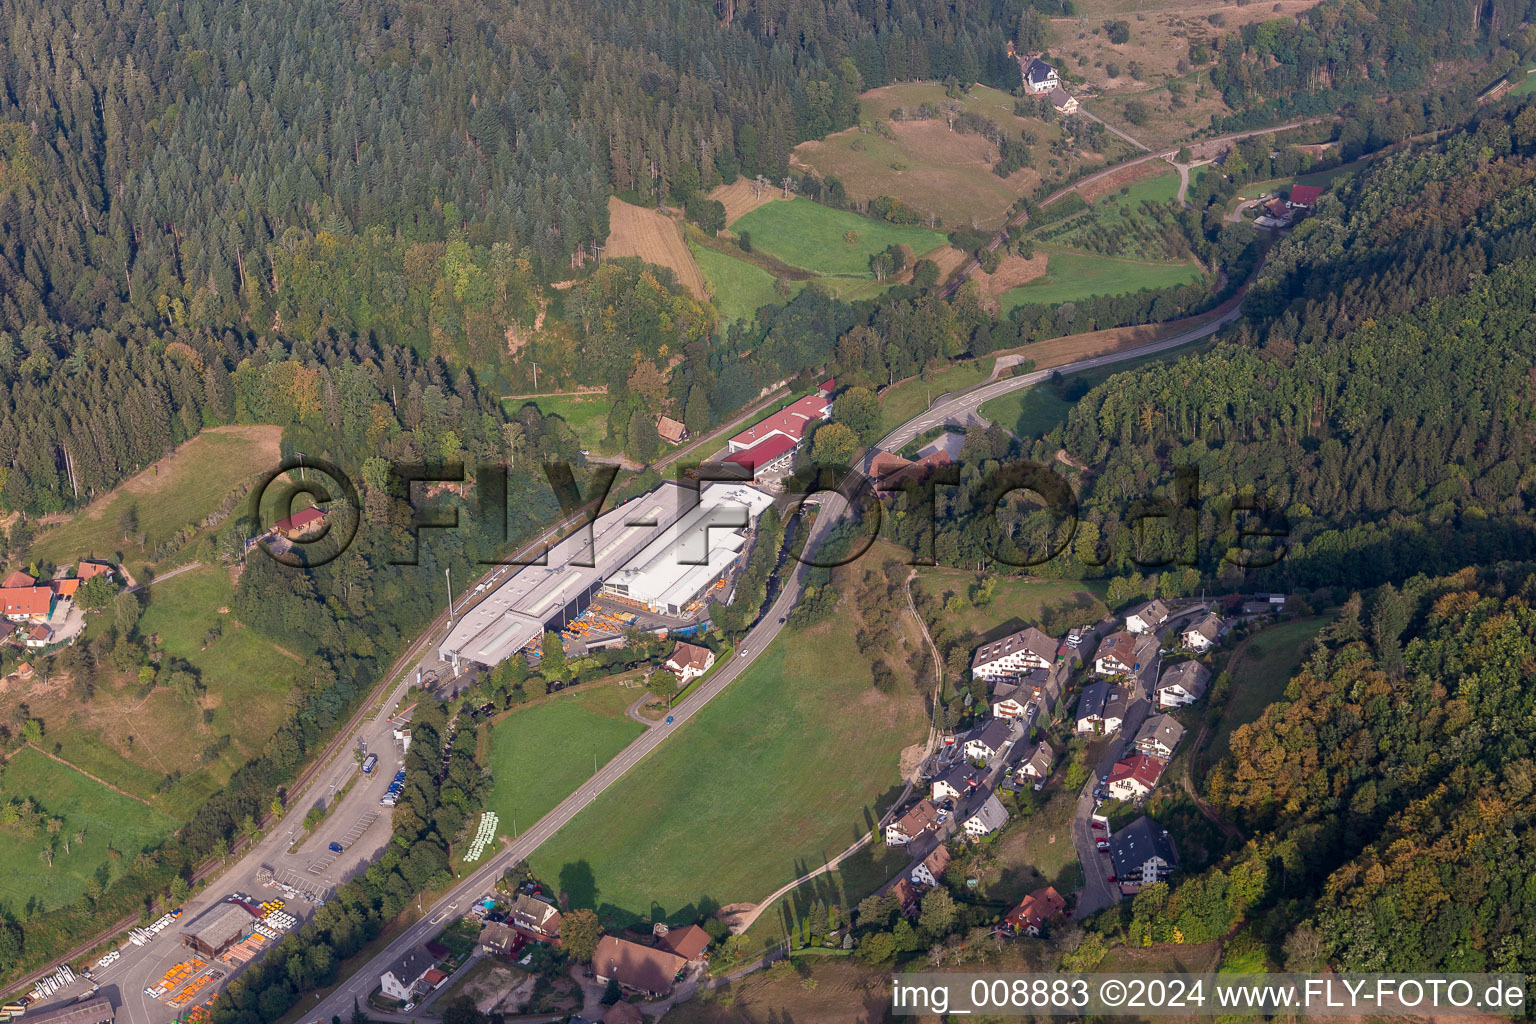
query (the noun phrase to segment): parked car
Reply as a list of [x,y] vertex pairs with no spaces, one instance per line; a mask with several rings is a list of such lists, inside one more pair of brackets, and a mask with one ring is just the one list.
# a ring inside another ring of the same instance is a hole
[[339,853],[343,852],[344,848],[339,842],[331,842],[328,847],[329,850],[334,853]]
[[1097,850],[1106,851],[1110,849],[1110,843],[1104,839],[1099,839],[1096,843]]

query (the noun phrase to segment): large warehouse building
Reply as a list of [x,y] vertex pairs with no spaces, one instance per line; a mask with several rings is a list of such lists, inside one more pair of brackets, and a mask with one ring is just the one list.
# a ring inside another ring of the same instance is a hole
[[579,530],[549,548],[545,564],[522,567],[459,620],[439,648],[439,655],[459,672],[464,661],[492,667],[516,653],[550,629],[559,629],[582,613],[605,580],[677,521],[691,498],[683,487],[667,482],[657,489],[599,516],[588,530]]
[[604,584],[602,592],[628,600],[664,615],[679,616],[725,573],[746,546],[746,532],[772,501],[768,495],[744,484],[717,483],[702,489],[699,504],[669,527]]

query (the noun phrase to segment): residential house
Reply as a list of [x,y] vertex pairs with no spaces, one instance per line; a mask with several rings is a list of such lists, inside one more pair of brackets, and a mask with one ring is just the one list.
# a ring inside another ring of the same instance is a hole
[[1151,794],[1168,762],[1138,753],[1115,763],[1107,779],[1106,788],[1111,797],[1120,800],[1140,800]]
[[1055,752],[1048,742],[1041,741],[1022,763],[1018,770],[1020,775],[1039,780],[1048,778],[1054,766]]
[[1049,669],[1054,661],[1058,643],[1036,627],[1031,626],[982,646],[975,653],[971,668],[973,676],[993,682],[1015,680],[1028,671]]
[[1208,613],[1182,632],[1181,639],[1184,646],[1198,653],[1207,651],[1218,644],[1228,631],[1223,619],[1213,613]]
[[1170,615],[1168,607],[1160,600],[1154,599],[1131,611],[1126,617],[1126,628],[1129,632],[1137,634],[1152,634],[1167,621]]
[[1122,892],[1135,892],[1142,886],[1166,879],[1179,864],[1174,844],[1168,831],[1144,815],[1111,836],[1111,859]]
[[994,717],[973,734],[965,741],[964,750],[966,757],[986,763],[998,756],[1011,745],[1013,738],[1013,726],[1009,720]]
[[1047,94],[1060,86],[1060,79],[1057,69],[1037,57],[1020,60],[1025,87],[1030,94]]
[[684,642],[678,642],[664,667],[677,676],[680,685],[685,686],[693,680],[707,672],[715,663],[715,653],[708,648]]
[[1164,761],[1170,760],[1185,731],[1185,727],[1169,714],[1159,714],[1147,717],[1134,740],[1134,745],[1137,750],[1150,757],[1158,758]]
[[536,941],[550,943],[558,941],[563,914],[554,905],[528,894],[520,894],[512,901],[508,915],[508,922],[521,934]]
[[679,928],[668,928],[657,933],[657,946],[682,958],[689,963],[699,963],[706,959],[705,953],[711,941],[709,933],[697,925],[689,925]]
[[819,384],[817,388],[817,396],[824,399],[830,399],[835,391],[836,387],[835,378],[828,378]]
[[876,483],[876,491],[893,500],[908,482],[923,482],[934,470],[951,464],[953,460],[944,450],[939,450],[912,461],[895,454],[882,451],[877,453],[871,463],[870,476]]
[[82,583],[97,576],[105,576],[109,581],[115,577],[115,569],[110,563],[88,560],[82,560],[78,563],[76,576]]
[[975,837],[982,837],[997,831],[1005,825],[1010,817],[995,792],[990,794],[977,810],[963,822],[963,827],[966,834]]
[[1098,675],[1108,676],[1140,674],[1158,653],[1158,642],[1155,636],[1139,635],[1126,631],[1120,631],[1109,636],[1099,647],[1095,656],[1095,670]]
[[944,874],[952,858],[946,847],[940,845],[910,871],[910,880],[913,885],[934,886]]
[[1056,112],[1061,115],[1070,115],[1077,112],[1080,105],[1076,99],[1058,85],[1049,92],[1048,97]]
[[1014,718],[1022,719],[1031,724],[1036,720],[1049,720],[1060,695],[1061,681],[1049,670],[1036,669],[1024,672],[1016,681],[995,683],[991,697],[992,712],[995,717]]
[[1170,666],[1163,671],[1156,688],[1157,705],[1161,708],[1181,707],[1190,704],[1202,697],[1208,689],[1211,673],[1207,667],[1195,661],[1184,661]]
[[1004,916],[1003,923],[1009,931],[1038,937],[1047,923],[1065,912],[1066,902],[1052,886],[1046,886],[1027,895],[1019,905]]
[[599,940],[592,964],[597,981],[603,984],[613,981],[625,992],[637,993],[650,998],[660,998],[670,993],[675,980],[688,964],[683,957],[664,949],[642,945],[610,935],[605,935]]
[[427,974],[435,965],[435,960],[424,948],[417,946],[409,950],[388,967],[379,977],[380,988],[386,997],[402,1002],[414,1001],[417,987],[423,982]]
[[0,583],[0,589],[6,590],[32,588],[37,584],[38,580],[23,570],[16,570],[7,576],[4,581]]
[[980,782],[978,774],[968,763],[959,762],[933,779],[931,793],[931,797],[933,801],[959,800],[978,786]]
[[898,901],[902,914],[910,917],[918,910],[918,894],[912,883],[905,877],[900,877],[892,884],[891,891]]
[[517,930],[509,924],[500,922],[487,922],[481,929],[477,942],[486,954],[508,956],[518,949],[522,940]]
[[29,648],[40,648],[48,646],[52,642],[53,631],[47,624],[36,624],[27,631],[24,640],[25,646]]
[[54,597],[52,589],[48,586],[35,586],[30,585],[23,587],[12,587],[0,588],[0,614],[13,621],[38,620],[46,619],[50,616]]
[[688,439],[689,433],[685,425],[679,421],[664,415],[659,418],[657,425],[658,436],[662,441],[672,444],[680,444]]
[[1119,729],[1123,720],[1126,701],[1123,690],[1100,679],[1084,687],[1077,709],[1076,732],[1083,734],[1090,733],[1109,734]]
[[885,835],[887,844],[894,846],[906,845],[923,834],[936,830],[938,826],[938,809],[930,799],[925,798],[914,805],[900,817],[887,824]]
[[999,683],[994,687],[990,699],[990,708],[994,718],[1005,719],[1029,719],[1030,700],[1029,691],[1020,683]]
[[1291,188],[1287,204],[1294,209],[1311,210],[1325,191],[1325,187],[1294,184]]
[[424,976],[422,982],[424,991],[429,991],[436,988],[448,979],[450,975],[446,972],[436,967],[432,967]]

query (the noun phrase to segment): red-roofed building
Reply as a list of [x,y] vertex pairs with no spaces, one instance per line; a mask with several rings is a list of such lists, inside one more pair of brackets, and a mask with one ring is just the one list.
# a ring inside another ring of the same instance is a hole
[[726,458],[726,462],[741,466],[751,473],[754,480],[762,473],[787,466],[799,444],[799,440],[780,433],[774,433],[755,445],[738,451]]
[[880,451],[871,462],[871,475],[879,492],[889,492],[892,497],[909,481],[922,482],[935,468],[950,465],[952,461],[947,451],[939,450],[915,461],[910,461],[892,453]]
[[106,563],[82,560],[78,565],[76,576],[82,583],[96,576],[103,575],[111,579],[115,573],[114,567]]
[[1297,184],[1292,186],[1288,201],[1288,205],[1293,208],[1308,209],[1313,208],[1318,200],[1325,191],[1324,187]]
[[316,507],[311,506],[275,523],[273,529],[289,538],[297,536],[305,532],[309,527],[322,520],[325,515],[324,511]]
[[829,398],[835,390],[836,386],[835,378],[829,378],[821,383],[818,387],[818,395],[824,398]]
[[33,576],[21,570],[17,570],[11,574],[0,584],[0,588],[7,589],[29,588],[35,586],[37,581]]
[[1005,926],[1015,932],[1038,936],[1046,923],[1064,912],[1066,908],[1065,901],[1053,887],[1047,886],[1028,894],[1021,903],[1004,917]]
[[791,439],[793,445],[798,445],[811,423],[828,419],[831,413],[831,404],[828,398],[820,394],[804,396],[784,409],[764,419],[731,438],[728,443],[729,450],[733,453],[756,446],[772,436],[781,435]]
[[432,968],[425,973],[423,980],[430,988],[435,988],[447,979],[449,975],[440,969],[436,968]]
[[61,578],[50,581],[49,586],[55,596],[68,598],[72,598],[83,581],[78,578]]
[[1166,766],[1166,762],[1138,753],[1115,764],[1109,775],[1106,788],[1112,797],[1123,800],[1143,798],[1151,793]]
[[50,614],[54,595],[51,586],[27,586],[26,587],[0,588],[0,614],[14,621],[19,621],[31,618],[47,618]]
[[697,962],[702,960],[711,940],[709,933],[697,925],[690,925],[683,927],[670,929],[658,937],[658,946],[690,962]]

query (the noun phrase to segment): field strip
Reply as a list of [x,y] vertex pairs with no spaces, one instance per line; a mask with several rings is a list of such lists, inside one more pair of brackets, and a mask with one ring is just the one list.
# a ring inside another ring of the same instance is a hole
[[123,796],[133,800],[153,810],[156,809],[147,800],[128,792],[49,751],[35,744],[27,743],[26,745],[54,761],[107,788]]

